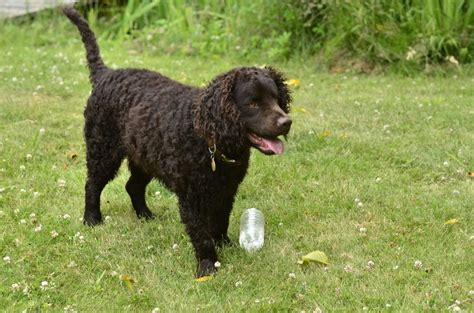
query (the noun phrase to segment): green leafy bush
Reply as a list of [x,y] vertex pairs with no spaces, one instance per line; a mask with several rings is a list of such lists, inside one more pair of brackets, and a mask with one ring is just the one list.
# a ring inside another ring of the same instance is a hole
[[92,9],[92,16],[106,15],[110,24],[105,32],[105,37],[116,38],[130,37],[141,39],[160,51],[218,55],[234,53],[244,56],[260,55],[271,60],[288,58],[294,55],[322,55],[328,64],[338,63],[341,59],[354,58],[370,64],[409,64],[420,65],[449,61],[456,64],[472,62],[474,47],[474,0],[306,0],[219,0],[172,0],[164,1],[158,0],[130,1],[108,0]]

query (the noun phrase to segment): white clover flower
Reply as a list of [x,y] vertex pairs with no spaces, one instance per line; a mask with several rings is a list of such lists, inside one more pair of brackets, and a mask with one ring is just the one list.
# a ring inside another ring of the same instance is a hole
[[173,250],[177,250],[179,248],[178,244],[174,243],[176,244],[173,244],[172,248]]
[[443,166],[448,166],[449,164],[449,162],[448,161],[444,161],[443,164]]
[[375,181],[378,182],[380,182],[382,179],[379,177],[377,177]]
[[349,273],[353,272],[353,267],[350,265],[345,265],[344,267],[344,271],[347,273]]
[[40,196],[40,193],[38,192],[34,192],[33,195],[35,198]]
[[11,262],[11,260],[10,256],[5,256],[4,258],[3,256],[3,261],[8,264],[12,263]]
[[18,209],[14,209],[13,213],[14,212],[16,214],[17,214],[21,211]]
[[59,236],[58,232],[54,230],[50,232],[52,238],[55,238]]
[[288,274],[289,278],[295,279],[296,278],[296,274],[294,273],[290,273]]
[[153,245],[148,245],[147,248],[147,250],[151,250],[153,247]]
[[20,246],[21,245],[21,241],[17,238],[15,240],[15,244],[16,246]]
[[40,223],[38,226],[34,228],[35,233],[36,232],[40,232],[42,230],[42,226]]
[[160,312],[160,308],[156,307],[152,309],[151,313],[156,313]]
[[67,266],[69,268],[73,268],[77,266],[76,262],[74,261],[70,261]]
[[62,218],[65,219],[65,220],[70,218],[70,215],[66,213],[66,214],[63,215]]
[[36,216],[36,214],[34,213],[32,213],[29,215],[30,219],[34,219]]
[[68,306],[64,307],[64,312],[71,313],[77,313],[77,311],[75,309],[73,305],[66,305]]
[[357,205],[359,207],[363,207],[363,203],[362,202],[358,202]]
[[238,281],[235,283],[235,287],[238,287],[242,285],[242,281]]
[[474,290],[471,290],[467,293],[471,296],[474,296]]
[[221,263],[218,261],[217,260],[214,264],[215,267],[217,268],[221,267]]
[[19,291],[20,289],[20,285],[19,283],[15,283],[11,285],[11,289],[15,292]]
[[19,192],[25,193],[26,191],[27,190],[23,188],[19,190],[21,191]]
[[6,189],[7,188],[0,188],[0,193],[4,192]]
[[365,234],[367,231],[368,230],[364,227],[360,227],[359,230],[360,233]]
[[118,276],[118,272],[114,271],[113,271],[109,274],[112,276]]
[[48,281],[42,281],[40,285],[40,289],[44,291],[47,290],[49,284]]
[[46,128],[40,128],[39,130],[39,134],[42,135],[44,135],[46,130],[44,129]]
[[107,216],[109,215],[105,216],[105,220],[104,218],[105,222],[111,222],[112,219],[111,216]]
[[398,270],[399,269],[399,265],[395,265],[395,267],[394,265],[392,269],[394,270]]
[[155,193],[155,197],[159,197],[161,194],[161,192],[160,191],[156,191]]
[[58,182],[58,187],[63,188],[66,186],[66,181],[63,179],[58,179],[57,184]]
[[375,263],[374,262],[370,260],[369,262],[368,260],[367,267],[369,269],[373,269],[375,267]]
[[19,225],[20,224],[25,224],[28,222],[24,219],[20,219]]
[[388,303],[386,304],[386,308],[391,308],[392,305]]
[[32,155],[31,154],[27,154],[26,157],[27,161],[28,160],[32,159]]
[[423,266],[422,262],[418,260],[417,259],[414,263],[414,267],[418,269],[422,268]]
[[29,287],[27,286],[25,286],[22,291],[24,295],[28,295],[30,290],[29,291]]
[[23,165],[22,165],[18,168],[23,171],[24,170],[27,168]]

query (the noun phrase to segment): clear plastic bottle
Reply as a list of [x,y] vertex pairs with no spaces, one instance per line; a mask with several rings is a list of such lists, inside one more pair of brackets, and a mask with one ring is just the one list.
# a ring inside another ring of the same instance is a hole
[[264,241],[264,233],[265,219],[263,213],[259,210],[255,208],[250,208],[245,211],[242,215],[240,221],[240,231],[239,242],[241,247],[250,252],[255,251],[263,247]]

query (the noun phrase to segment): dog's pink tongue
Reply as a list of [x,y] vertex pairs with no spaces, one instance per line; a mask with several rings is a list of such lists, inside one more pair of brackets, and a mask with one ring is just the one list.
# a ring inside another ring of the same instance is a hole
[[284,150],[284,145],[282,141],[278,139],[270,139],[262,138],[262,140],[269,149],[275,154],[282,154]]

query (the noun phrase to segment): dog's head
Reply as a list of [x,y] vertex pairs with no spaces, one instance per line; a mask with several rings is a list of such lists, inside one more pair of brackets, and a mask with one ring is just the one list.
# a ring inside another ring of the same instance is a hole
[[290,91],[285,84],[283,75],[271,67],[261,68],[238,68],[217,77],[210,83],[208,87],[202,90],[199,98],[194,108],[194,126],[201,136],[214,143],[223,151],[233,153],[237,147],[252,146],[266,154],[281,154],[283,150],[283,142],[277,137],[288,134],[292,121],[288,115],[291,101]]

